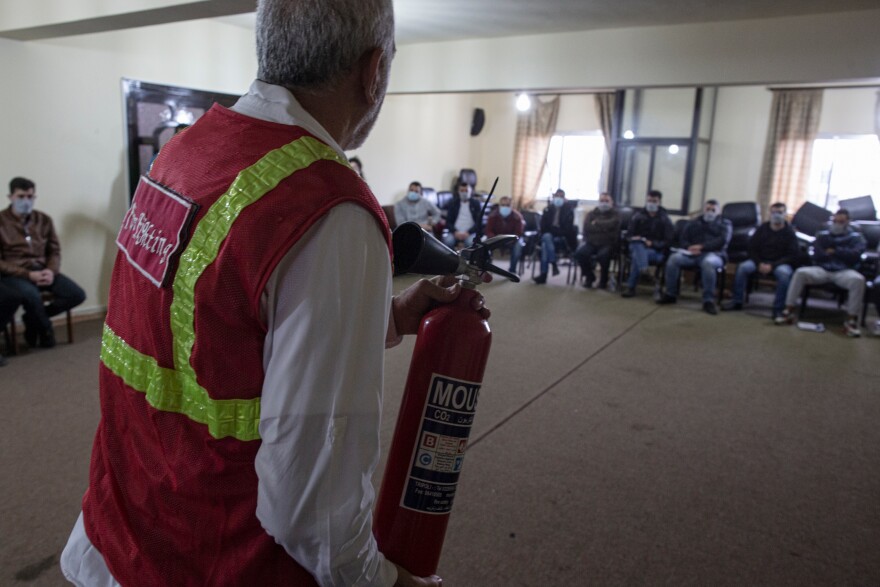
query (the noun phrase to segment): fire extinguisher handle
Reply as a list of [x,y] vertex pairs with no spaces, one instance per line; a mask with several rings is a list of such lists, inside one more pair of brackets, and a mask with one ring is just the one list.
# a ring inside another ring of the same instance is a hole
[[513,282],[519,282],[520,278],[515,274],[502,269],[495,265],[490,263],[486,268],[486,270],[492,273],[500,275],[508,279]]

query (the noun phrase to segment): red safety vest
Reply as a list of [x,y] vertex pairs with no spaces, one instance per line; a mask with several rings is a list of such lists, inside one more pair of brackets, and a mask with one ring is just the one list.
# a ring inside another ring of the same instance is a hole
[[195,124],[165,146],[149,174],[158,186],[142,181],[120,233],[102,345],[100,384],[102,416],[93,447],[89,488],[82,502],[87,536],[103,556],[111,573],[122,585],[181,586],[222,585],[235,586],[315,585],[314,579],[265,532],[255,515],[258,481],[253,464],[259,446],[259,402],[263,381],[263,343],[268,329],[260,314],[260,295],[277,264],[305,232],[333,206],[352,201],[371,211],[391,245],[385,214],[366,185],[336,152],[301,128],[251,119],[216,105]]

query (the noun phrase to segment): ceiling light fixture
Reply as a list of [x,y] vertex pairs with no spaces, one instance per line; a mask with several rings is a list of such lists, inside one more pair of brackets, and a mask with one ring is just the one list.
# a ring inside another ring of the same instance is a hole
[[516,108],[521,112],[525,112],[529,110],[531,106],[531,100],[526,93],[520,93],[516,100]]

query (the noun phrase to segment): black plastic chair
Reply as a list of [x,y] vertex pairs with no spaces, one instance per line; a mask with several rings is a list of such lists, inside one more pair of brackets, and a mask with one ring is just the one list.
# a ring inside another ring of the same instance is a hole
[[832,213],[831,211],[806,201],[798,210],[792,219],[791,223],[797,234],[799,241],[804,244],[812,243],[817,232],[826,228]]
[[748,241],[761,222],[760,208],[756,202],[731,202],[724,205],[722,209],[722,217],[731,221],[733,228],[731,239],[727,250],[729,263],[739,263],[748,259]]
[[840,200],[838,203],[839,207],[848,211],[850,216],[850,221],[873,221],[877,220],[877,216],[873,198],[869,195]]

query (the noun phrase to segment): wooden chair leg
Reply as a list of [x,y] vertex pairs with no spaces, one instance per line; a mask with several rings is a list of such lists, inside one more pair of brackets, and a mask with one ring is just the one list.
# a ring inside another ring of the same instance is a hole
[[73,324],[72,320],[71,311],[67,309],[66,314],[66,318],[67,332],[68,344],[72,344],[74,342],[73,329]]

